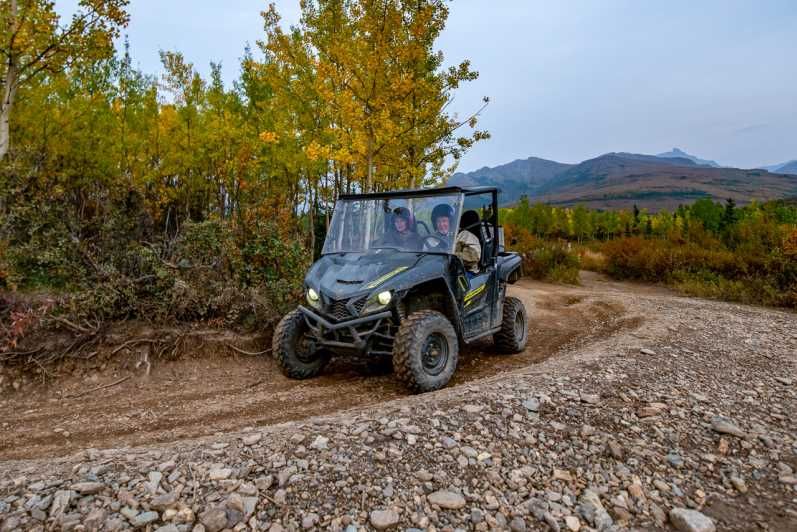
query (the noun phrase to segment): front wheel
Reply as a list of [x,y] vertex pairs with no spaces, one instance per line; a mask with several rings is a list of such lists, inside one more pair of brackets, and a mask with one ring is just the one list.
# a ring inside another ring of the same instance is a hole
[[503,314],[501,328],[494,336],[494,341],[496,349],[502,353],[518,353],[524,350],[528,337],[528,322],[527,313],[522,301],[514,297],[506,297],[503,306]]
[[284,316],[275,329],[272,342],[272,351],[274,359],[284,375],[293,379],[305,379],[315,377],[321,372],[328,362],[330,357],[328,352],[322,349],[318,349],[308,334],[309,328],[301,311],[297,309]]
[[439,312],[431,310],[421,310],[411,314],[402,322],[395,339],[393,351],[393,367],[398,378],[410,389],[415,392],[426,392],[443,388],[449,381],[453,375],[458,363],[458,340],[455,330],[447,318]]

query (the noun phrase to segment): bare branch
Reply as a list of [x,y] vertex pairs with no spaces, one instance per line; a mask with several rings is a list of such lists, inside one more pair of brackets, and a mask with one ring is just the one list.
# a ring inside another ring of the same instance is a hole
[[265,349],[265,350],[257,352],[252,352],[241,349],[231,344],[226,344],[228,348],[229,348],[238,353],[248,356],[259,356],[272,351],[272,348]]
[[64,397],[69,399],[81,397],[88,394],[120,384],[130,379],[132,375],[127,376],[110,383],[93,388],[77,394],[68,395]]

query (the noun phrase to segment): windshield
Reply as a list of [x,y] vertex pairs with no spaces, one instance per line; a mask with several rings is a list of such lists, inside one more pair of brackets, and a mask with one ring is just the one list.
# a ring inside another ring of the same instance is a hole
[[352,200],[341,200],[337,202],[322,253],[359,252],[381,249],[393,249],[403,251],[419,251],[452,253],[460,214],[461,194],[418,196],[403,198],[375,198]]

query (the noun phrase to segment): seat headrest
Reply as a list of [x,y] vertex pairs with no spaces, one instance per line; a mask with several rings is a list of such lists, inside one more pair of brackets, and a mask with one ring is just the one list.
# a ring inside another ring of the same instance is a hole
[[480,218],[477,212],[473,210],[466,210],[462,215],[460,221],[460,229],[468,229],[473,230],[475,225],[479,223]]

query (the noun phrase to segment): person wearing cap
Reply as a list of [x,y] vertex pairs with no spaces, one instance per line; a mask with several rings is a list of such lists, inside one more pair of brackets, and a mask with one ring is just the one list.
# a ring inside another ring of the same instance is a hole
[[433,235],[442,240],[447,247],[453,234],[451,221],[454,217],[454,209],[448,204],[443,203],[435,206],[431,214],[431,220],[435,231]]
[[[463,214],[460,230],[456,237],[455,244],[455,254],[462,260],[466,270],[466,274],[469,280],[479,272],[479,263],[481,255],[481,246],[478,238],[468,229],[473,229],[472,225],[478,223],[478,214],[474,211],[468,211]],[[434,235],[444,241],[447,246],[452,234],[452,220],[454,216],[454,210],[449,204],[439,204],[433,209],[431,217],[435,231]]]

